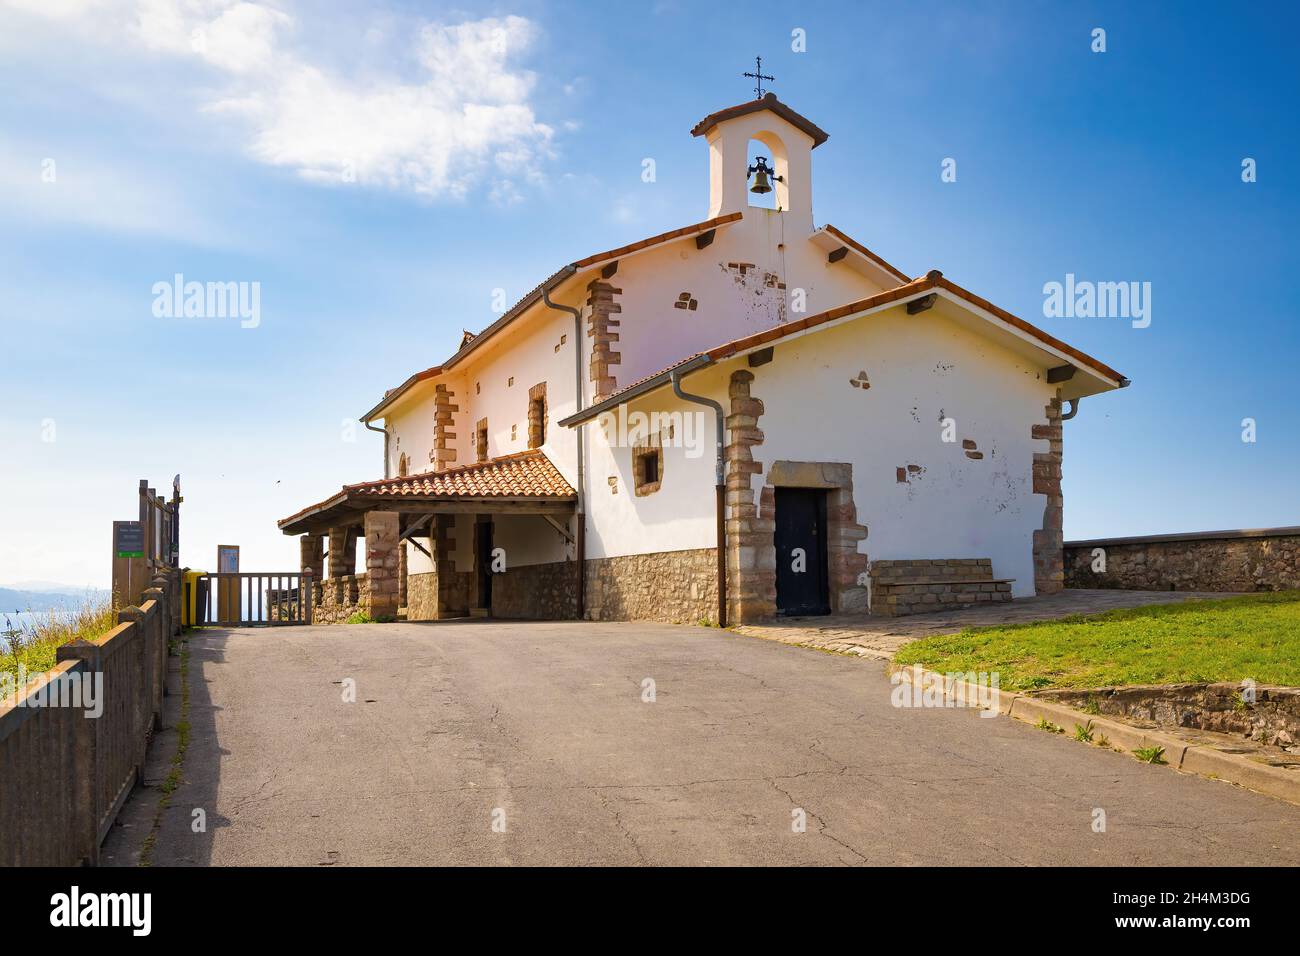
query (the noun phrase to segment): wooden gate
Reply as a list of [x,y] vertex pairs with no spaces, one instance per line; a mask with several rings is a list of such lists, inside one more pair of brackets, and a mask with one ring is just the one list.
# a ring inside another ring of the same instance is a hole
[[195,594],[186,593],[185,602],[193,601],[195,612],[194,623],[199,626],[282,626],[312,623],[313,577],[310,571],[302,572],[259,572],[209,573],[198,576],[185,587],[197,589]]

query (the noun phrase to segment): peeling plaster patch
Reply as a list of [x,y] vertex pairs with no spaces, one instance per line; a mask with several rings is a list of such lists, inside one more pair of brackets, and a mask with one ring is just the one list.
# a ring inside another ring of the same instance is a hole
[[618,480],[617,476],[609,476],[607,480],[610,488],[611,494],[617,494],[618,486]]
[[692,311],[696,310],[698,306],[698,301],[692,297],[690,291],[679,293],[679,295],[674,303],[674,308],[681,309],[688,309]]
[[871,387],[868,378],[867,374],[864,370],[859,372],[857,376],[849,380],[850,385],[855,388],[859,388],[865,391]]
[[955,366],[950,364],[938,363],[935,367],[935,371],[941,374],[945,374],[953,370]]
[[746,262],[729,262],[724,265],[719,263],[723,271],[731,276],[734,285],[740,290],[753,293],[749,306],[750,318],[762,322],[775,316],[778,324],[783,324],[787,321],[786,285],[777,274],[763,271],[761,281],[757,281],[759,274],[757,264]]
[[913,477],[918,479],[925,474],[925,467],[914,464],[908,464],[905,466],[901,466],[896,469],[896,481],[899,483],[909,483]]

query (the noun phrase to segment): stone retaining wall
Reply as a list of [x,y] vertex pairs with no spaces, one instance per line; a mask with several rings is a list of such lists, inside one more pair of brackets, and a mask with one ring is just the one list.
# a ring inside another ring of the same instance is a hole
[[1075,707],[1086,707],[1091,701],[1101,714],[1150,720],[1160,726],[1181,727],[1238,735],[1284,747],[1291,747],[1300,742],[1300,689],[1260,684],[1253,688],[1254,701],[1239,683],[1191,683],[1172,685],[1147,685],[1090,689],[1047,690],[1034,692],[1033,696]]
[[1189,591],[1269,591],[1300,588],[1300,527],[1280,528],[1073,541],[1065,543],[1065,572],[1067,587]]

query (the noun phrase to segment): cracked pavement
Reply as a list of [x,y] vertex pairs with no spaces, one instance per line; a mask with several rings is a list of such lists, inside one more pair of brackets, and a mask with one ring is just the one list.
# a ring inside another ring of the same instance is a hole
[[[1171,865],[1300,864],[1300,807],[1039,731],[1026,724],[958,709],[894,709],[883,662],[820,652],[712,629],[638,623],[468,621],[199,631],[190,634],[191,737],[181,786],[164,812],[153,850],[153,865],[674,865],[1050,864]],[[156,788],[137,788],[105,844],[104,863],[134,863],[159,801]],[[344,703],[340,681],[356,679],[356,703]],[[1106,810],[1106,833],[1092,832],[1094,807]],[[641,681],[655,680],[656,702],[643,703]],[[193,833],[194,808],[206,811],[206,832]],[[806,831],[793,832],[794,810],[806,814]]]

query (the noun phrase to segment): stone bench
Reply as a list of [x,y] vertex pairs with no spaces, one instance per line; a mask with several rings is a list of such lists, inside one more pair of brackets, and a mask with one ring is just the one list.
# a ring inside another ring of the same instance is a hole
[[992,575],[991,558],[974,559],[929,559],[883,560],[874,562],[871,569],[872,590],[871,613],[895,616],[974,606],[1011,600],[1011,585],[1014,579],[995,579]]

